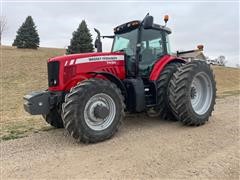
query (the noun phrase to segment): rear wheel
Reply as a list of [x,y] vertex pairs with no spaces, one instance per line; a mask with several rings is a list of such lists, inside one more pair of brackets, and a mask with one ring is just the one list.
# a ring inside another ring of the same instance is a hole
[[198,126],[204,124],[209,118],[214,108],[216,96],[216,84],[213,73],[209,65],[202,61],[193,61],[182,66],[173,76],[169,86],[169,103],[173,113],[175,117],[186,125],[193,125]]
[[175,119],[173,115],[169,106],[168,99],[168,87],[171,79],[173,75],[181,65],[183,63],[177,62],[172,62],[174,63],[167,64],[163,71],[160,74],[159,78],[158,78],[156,83],[157,87],[157,95],[158,105],[156,108],[148,110],[148,115],[151,117],[156,116],[154,117],[159,116],[164,119]]
[[69,94],[66,95],[65,102],[63,105],[63,118],[65,129],[70,133],[72,137],[86,143],[93,143],[105,140],[111,138],[118,129],[124,115],[124,108],[123,97],[118,87],[114,84],[109,81],[105,80],[97,79],[90,79],[84,81],[80,83],[71,90]]

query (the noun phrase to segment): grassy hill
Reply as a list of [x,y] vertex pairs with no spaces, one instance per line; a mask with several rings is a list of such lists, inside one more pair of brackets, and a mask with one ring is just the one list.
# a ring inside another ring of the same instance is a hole
[[[42,120],[41,116],[29,116],[23,109],[23,101],[22,97],[29,92],[36,90],[42,90],[47,88],[47,68],[46,63],[48,58],[65,54],[65,49],[47,48],[39,48],[38,50],[18,49],[7,46],[1,46],[1,51],[0,78],[2,86],[2,90],[0,93],[0,99],[3,105],[0,107],[1,117],[0,123],[1,127],[0,136],[5,139],[9,138],[9,139],[25,135],[29,131],[34,131],[36,132],[40,129],[44,129],[49,126]],[[221,67],[214,67],[214,70],[217,82],[218,93],[218,97],[222,97],[230,95],[239,94],[240,92],[240,69]]]
[[224,67],[218,66],[214,66],[213,68],[217,85],[217,93],[218,97],[224,97],[230,95],[240,94],[240,69],[236,68]]
[[0,81],[1,79],[2,90],[0,93],[0,97],[2,106],[0,107],[1,117],[0,123],[1,127],[0,132],[0,136],[2,137],[7,134],[6,138],[13,138],[16,136],[18,137],[25,134],[25,132],[38,130],[47,127],[47,124],[42,120],[41,116],[31,116],[26,113],[23,108],[23,96],[29,92],[33,90],[41,90],[47,88],[47,59],[54,56],[62,55],[65,53],[65,49],[45,48],[40,48],[37,50],[21,49],[17,49],[12,47],[6,46],[2,46],[1,48]]

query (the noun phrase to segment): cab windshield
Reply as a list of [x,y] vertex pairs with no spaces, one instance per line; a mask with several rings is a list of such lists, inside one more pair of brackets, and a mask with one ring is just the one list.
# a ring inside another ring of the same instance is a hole
[[129,32],[120,34],[116,34],[114,40],[112,48],[112,52],[123,52],[127,55],[130,56],[134,56],[136,52],[137,37],[138,33],[138,29],[136,29]]

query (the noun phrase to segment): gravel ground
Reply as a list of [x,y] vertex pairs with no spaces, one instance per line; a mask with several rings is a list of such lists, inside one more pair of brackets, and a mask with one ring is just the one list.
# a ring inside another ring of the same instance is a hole
[[215,112],[206,125],[199,127],[184,127],[179,123],[160,120],[156,118],[147,118],[144,114],[130,115],[125,119],[124,124],[116,135],[110,140],[101,143],[86,145],[77,143],[61,129],[54,130],[33,134],[28,137],[20,139],[6,141],[0,143],[1,153],[1,179],[83,179],[97,179],[130,179],[171,178],[175,179],[182,178],[190,178],[239,179],[239,174],[240,170],[239,165],[239,108],[240,96],[233,96],[222,99],[218,99]]

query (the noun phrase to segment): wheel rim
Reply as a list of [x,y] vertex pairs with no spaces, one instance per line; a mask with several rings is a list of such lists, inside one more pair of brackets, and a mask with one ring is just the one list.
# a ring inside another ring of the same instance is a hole
[[199,72],[201,73],[196,74],[191,84],[190,96],[191,98],[191,104],[193,109],[197,114],[201,115],[205,114],[208,110],[211,104],[213,95],[213,89],[211,81],[208,75],[204,72]]
[[[115,117],[116,113],[116,106],[114,100],[108,95],[104,93],[99,93],[90,98],[86,104],[84,110],[84,115],[85,121],[90,128],[94,130],[100,131],[105,129],[111,125]],[[105,116],[100,115],[102,114],[98,114],[95,112],[102,112],[100,111],[104,111]]]

